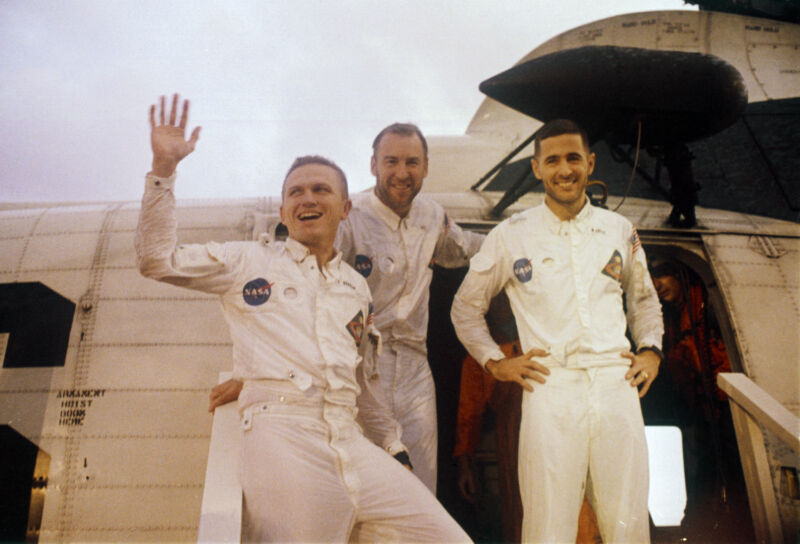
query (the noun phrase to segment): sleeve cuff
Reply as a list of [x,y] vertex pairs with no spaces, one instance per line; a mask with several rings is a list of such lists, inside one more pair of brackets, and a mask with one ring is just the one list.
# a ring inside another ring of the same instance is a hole
[[146,174],[145,182],[146,181],[145,190],[152,189],[170,190],[173,189],[177,173],[176,170],[170,177],[162,177],[156,176],[150,172]]
[[662,346],[661,338],[652,337],[654,338],[645,338],[638,342],[634,342],[638,352],[639,351],[647,347],[651,347],[655,348],[659,351],[663,349]]
[[399,453],[407,450],[404,444],[399,440],[395,440],[385,448],[388,453],[393,456]]
[[649,345],[645,345],[639,348],[638,348],[636,353],[639,354],[645,351],[651,351],[657,354],[662,362],[663,362],[665,358],[663,353],[661,350],[660,346]]
[[507,357],[498,347],[493,350],[483,353],[480,357],[476,359],[480,362],[481,366],[486,370],[486,363],[491,359],[499,361]]

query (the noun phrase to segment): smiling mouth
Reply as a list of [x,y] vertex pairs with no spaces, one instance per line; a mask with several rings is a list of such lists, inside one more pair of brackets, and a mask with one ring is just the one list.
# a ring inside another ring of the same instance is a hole
[[576,180],[559,180],[561,181],[556,181],[555,184],[557,186],[568,186],[573,184],[576,183]]
[[298,219],[301,221],[305,221],[314,220],[319,218],[323,215],[319,212],[304,212],[298,215]]

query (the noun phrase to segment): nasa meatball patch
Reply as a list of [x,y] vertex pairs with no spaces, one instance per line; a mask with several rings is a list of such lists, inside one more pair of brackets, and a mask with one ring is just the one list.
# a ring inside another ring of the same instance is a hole
[[525,258],[522,258],[515,261],[513,265],[513,269],[514,275],[518,278],[520,282],[525,283],[531,280],[532,276],[532,267],[529,259]]
[[373,265],[372,260],[366,255],[359,254],[355,256],[354,268],[365,278],[369,277],[372,271]]
[[621,281],[622,271],[622,258],[620,252],[615,249],[610,259],[601,272],[605,275],[619,282]]
[[353,318],[347,325],[346,328],[347,330],[355,340],[356,346],[360,346],[363,337],[364,323],[364,314],[360,309],[357,314]]
[[257,278],[245,284],[242,292],[244,301],[249,305],[254,306],[258,306],[267,302],[271,294],[271,285],[265,278]]

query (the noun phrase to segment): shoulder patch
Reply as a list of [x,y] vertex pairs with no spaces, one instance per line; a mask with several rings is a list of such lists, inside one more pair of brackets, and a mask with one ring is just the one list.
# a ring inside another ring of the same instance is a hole
[[603,267],[602,273],[607,276],[610,277],[616,281],[621,282],[622,276],[622,271],[623,263],[621,254],[618,250],[614,250],[613,254],[607,264]]
[[360,309],[358,312],[351,320],[346,326],[347,330],[354,339],[357,347],[359,347],[362,341],[365,321],[363,312]]

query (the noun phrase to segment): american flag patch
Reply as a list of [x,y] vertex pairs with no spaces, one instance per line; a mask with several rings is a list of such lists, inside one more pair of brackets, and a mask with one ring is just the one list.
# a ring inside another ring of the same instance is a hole
[[629,240],[632,246],[632,253],[636,253],[641,247],[641,243],[636,229],[634,226],[632,234]]

